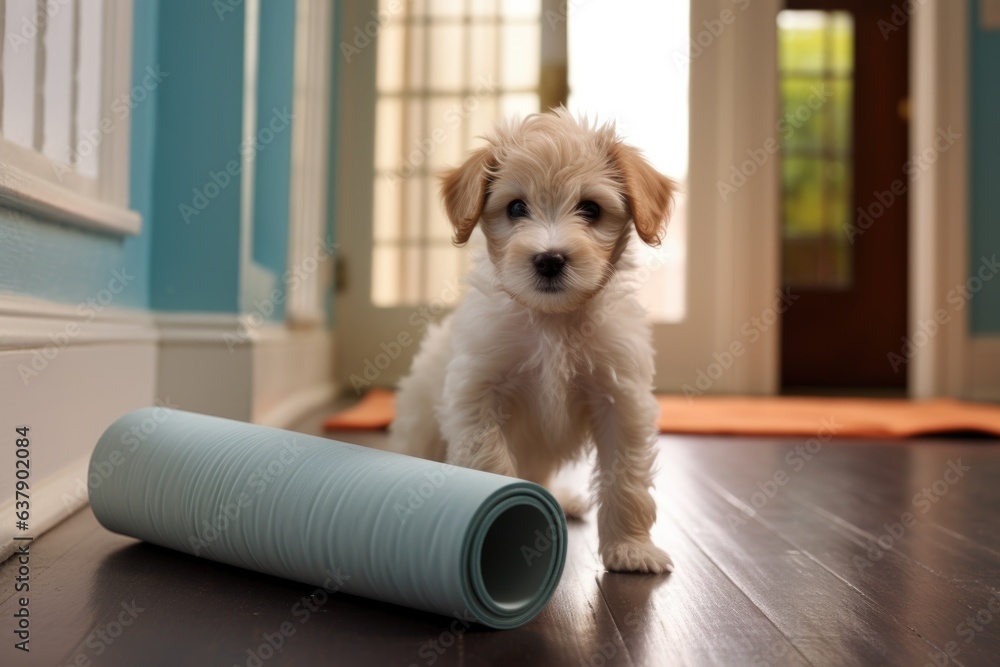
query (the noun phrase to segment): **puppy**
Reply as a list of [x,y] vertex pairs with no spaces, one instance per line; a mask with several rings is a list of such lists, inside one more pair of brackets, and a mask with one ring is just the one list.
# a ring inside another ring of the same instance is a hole
[[[595,126],[562,110],[499,126],[466,162],[443,176],[442,194],[456,244],[466,244],[478,223],[487,245],[468,279],[469,288],[451,315],[428,331],[407,378],[400,382],[390,441],[392,450],[550,485],[559,466],[597,450],[592,489],[598,504],[597,516],[601,559],[609,570],[658,573],[672,570],[672,561],[649,539],[657,508],[650,492],[658,407],[652,392],[654,370],[650,328],[635,295],[635,243],[659,244],[671,209],[674,183],[653,169],[634,148],[623,143],[611,125]],[[568,516],[579,516],[589,508],[586,500],[554,490]]]

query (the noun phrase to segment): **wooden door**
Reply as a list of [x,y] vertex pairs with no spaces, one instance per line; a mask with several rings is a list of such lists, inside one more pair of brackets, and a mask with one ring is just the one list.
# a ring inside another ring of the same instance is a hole
[[[779,17],[779,69],[787,133],[791,138],[783,141],[782,282],[796,298],[782,317],[781,372],[783,390],[794,392],[797,386],[896,389],[906,388],[907,367],[892,356],[900,353],[907,330],[907,189],[920,172],[917,164],[908,162],[908,16],[891,0],[788,0],[788,10]],[[782,28],[782,21],[792,28],[807,29],[811,22],[826,29],[818,54],[815,37]],[[805,143],[798,134],[811,123],[820,140]],[[807,113],[801,108],[803,89],[815,96],[804,103],[813,115],[798,125]]]

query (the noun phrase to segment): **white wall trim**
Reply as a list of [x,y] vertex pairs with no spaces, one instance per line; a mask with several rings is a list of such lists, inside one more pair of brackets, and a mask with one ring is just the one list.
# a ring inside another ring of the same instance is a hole
[[148,313],[110,307],[98,311],[92,306],[85,303],[76,306],[27,297],[0,294],[0,350],[55,347],[60,348],[70,345],[95,344],[113,342],[155,342],[157,335],[152,318]]
[[910,187],[909,330],[914,333],[940,309],[948,310],[951,320],[919,350],[909,364],[909,394],[917,399],[940,395],[961,396],[967,392],[966,357],[970,345],[966,308],[953,313],[946,297],[949,291],[967,280],[968,252],[968,123],[967,119],[968,35],[969,5],[967,0],[931,0],[913,14],[910,52],[912,116],[910,131],[910,154],[933,146],[938,130],[951,127],[961,137]]
[[[30,530],[25,533],[19,533],[13,527],[13,521],[4,521],[0,539],[0,563],[10,557],[23,542],[15,541],[13,537],[27,535],[36,539],[81,508],[87,503],[86,482],[90,457],[88,455],[47,478],[41,483],[32,485]],[[14,517],[15,498],[0,506],[0,517]]]
[[307,271],[310,259],[316,261],[316,248],[326,244],[328,172],[329,155],[328,146],[332,56],[332,18],[333,4],[325,0],[296,0],[294,85],[290,187],[288,267],[300,275],[300,280],[287,284],[286,314],[289,321],[297,325],[321,325],[326,317],[324,300],[326,289],[332,277],[329,262],[320,262],[321,270]]
[[10,146],[0,145],[0,205],[6,208],[26,212],[48,220],[82,226],[90,229],[121,234],[137,234],[141,227],[141,216],[136,212],[118,205],[107,203],[96,198],[56,184],[10,164],[5,154],[9,154]]
[[970,339],[967,355],[965,397],[975,400],[1000,402],[1000,336],[978,337]]

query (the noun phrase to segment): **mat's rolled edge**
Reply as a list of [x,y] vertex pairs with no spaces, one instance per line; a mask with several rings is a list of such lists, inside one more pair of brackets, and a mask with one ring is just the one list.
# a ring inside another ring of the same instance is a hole
[[468,611],[480,623],[496,629],[509,629],[521,626],[536,617],[548,603],[560,581],[566,558],[567,529],[564,512],[558,502],[545,488],[531,482],[520,482],[500,490],[487,499],[478,510],[464,542],[463,553],[463,594]]

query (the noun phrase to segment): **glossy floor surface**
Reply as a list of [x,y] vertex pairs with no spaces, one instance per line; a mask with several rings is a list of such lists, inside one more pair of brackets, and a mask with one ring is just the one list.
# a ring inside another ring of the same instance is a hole
[[[1000,665],[1000,447],[995,441],[932,439],[898,442],[662,437],[656,491],[660,515],[653,537],[672,554],[677,570],[667,577],[607,573],[597,560],[595,513],[570,527],[569,555],[563,579],[551,603],[536,620],[515,631],[492,631],[440,617],[313,588],[179,554],[105,531],[87,508],[31,545],[30,587],[31,653],[13,650],[17,565],[12,559],[0,566],[0,665],[246,666],[297,665],[512,665],[573,666],[636,665]],[[343,433],[340,439],[378,446],[386,438],[382,433]],[[306,432],[318,428],[314,419],[301,425]]]

